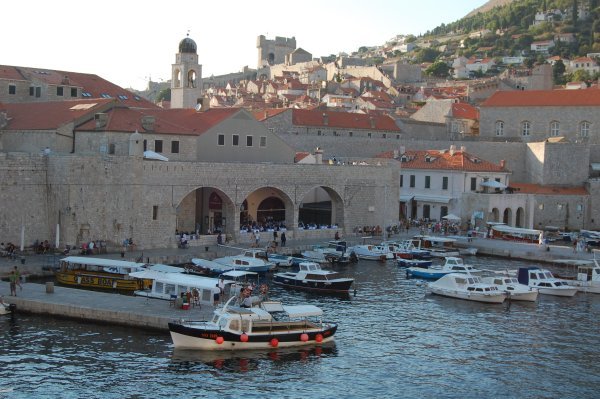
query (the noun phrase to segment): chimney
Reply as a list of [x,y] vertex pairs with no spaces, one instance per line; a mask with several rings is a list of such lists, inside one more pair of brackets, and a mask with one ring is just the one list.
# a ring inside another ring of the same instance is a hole
[[393,150],[393,158],[396,159],[399,157],[399,151],[397,150]]
[[201,98],[197,98],[197,103],[195,109],[198,112],[204,112],[210,109],[210,101],[207,97],[203,97]]
[[449,151],[450,156],[453,156],[454,155],[456,151],[456,147],[455,145],[451,145]]
[[324,125],[328,125],[329,120],[328,119],[328,115],[327,113],[323,113],[322,115],[323,119],[323,123]]
[[154,131],[155,123],[155,117],[151,115],[143,115],[141,119],[141,123],[143,128],[147,131]]
[[315,159],[315,163],[318,164],[322,164],[323,162],[323,152],[321,148],[319,147],[318,146],[315,150],[315,155],[314,153]]
[[461,145],[460,150],[462,153],[466,153],[466,146],[462,146]]
[[400,146],[399,150],[399,154],[402,155],[404,155],[406,151],[405,146]]
[[500,160],[500,167],[504,169],[505,167],[506,161],[504,160]]
[[94,117],[95,121],[95,127],[97,130],[103,128],[107,125],[108,119],[108,114],[104,113],[96,113]]

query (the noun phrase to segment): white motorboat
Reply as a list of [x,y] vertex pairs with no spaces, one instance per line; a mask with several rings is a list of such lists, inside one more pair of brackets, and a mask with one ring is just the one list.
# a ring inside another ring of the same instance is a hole
[[215,310],[211,321],[183,321],[169,323],[169,329],[175,348],[182,348],[208,350],[233,350],[266,349],[277,347],[290,347],[325,343],[332,340],[337,329],[336,323],[322,321],[322,310],[314,305],[306,305],[286,306],[279,302],[269,301],[261,301],[258,306],[242,307],[238,302],[238,297],[232,297],[224,306]]
[[596,294],[600,293],[600,266],[595,258],[592,260],[569,260],[557,261],[557,263],[562,263],[577,266],[577,275],[572,279],[564,279],[568,284],[577,288],[579,292],[596,293]]
[[300,254],[309,261],[320,263],[322,264],[327,263],[348,263],[350,260],[347,250],[347,244],[345,241],[333,240],[324,245],[316,245],[310,250],[304,251]]
[[217,258],[211,261],[199,258],[193,258],[192,263],[197,266],[210,270],[217,273],[221,273],[232,270],[253,271],[251,272],[264,273],[273,270],[276,266],[274,262],[269,261],[266,251],[259,249],[247,249],[239,255],[228,256]]
[[2,298],[0,298],[0,315],[10,314],[11,313],[16,309],[16,305],[14,304],[8,304],[4,302]]
[[387,248],[380,245],[363,244],[350,247],[347,252],[354,253],[358,259],[371,260],[384,261],[394,259],[394,253]]
[[549,270],[542,269],[534,267],[523,268],[519,268],[518,273],[518,279],[519,283],[527,285],[533,288],[537,288],[540,294],[571,297],[575,295],[578,290],[576,287],[570,286],[566,280],[555,278]]
[[519,283],[517,277],[505,276],[499,276],[497,277],[486,277],[482,278],[482,282],[496,285],[501,290],[507,293],[509,299],[513,300],[528,301],[537,301],[538,289]]
[[321,269],[320,265],[314,262],[303,262],[299,264],[299,272],[291,272],[275,273],[273,276],[273,283],[281,285],[288,288],[327,293],[347,293],[350,289],[355,279],[340,277],[339,273]]
[[443,266],[434,266],[426,267],[416,266],[407,268],[407,277],[413,277],[429,279],[437,279],[451,273],[459,273],[474,274],[481,273],[482,270],[477,269],[470,265],[464,263],[462,258],[454,257],[446,257],[445,262]]
[[455,257],[460,255],[459,249],[454,246],[456,239],[446,237],[430,236],[416,236],[413,238],[421,240],[422,247],[430,252],[432,256],[437,257]]
[[474,256],[477,254],[478,250],[478,248],[474,247],[467,247],[465,248],[460,248],[459,250],[459,254],[462,255],[467,255]]
[[502,303],[506,299],[507,295],[504,291],[500,290],[497,285],[483,283],[479,277],[460,273],[451,273],[442,277],[437,281],[429,283],[428,287],[431,293],[444,296],[467,300],[490,303]]

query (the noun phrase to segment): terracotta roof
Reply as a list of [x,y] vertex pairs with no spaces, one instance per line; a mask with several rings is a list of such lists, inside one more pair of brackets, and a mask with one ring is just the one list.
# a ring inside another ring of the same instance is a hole
[[109,96],[128,106],[149,108],[156,107],[153,103],[142,98],[133,93],[102,78],[96,75],[83,73],[35,68],[10,66],[0,65],[0,79],[31,81],[40,81],[50,85],[66,85],[80,88],[81,91],[90,94],[85,98],[106,98]]
[[[107,112],[108,116],[108,121],[106,126],[101,131],[129,132],[139,131],[140,132],[146,132],[141,122],[143,116],[154,116],[155,118],[153,133],[164,134],[197,135],[205,132],[241,110],[238,108],[218,108],[210,109],[204,112],[198,112],[193,109],[140,109],[116,107]],[[95,122],[93,120],[75,129],[79,131],[86,131],[95,130]]]
[[[300,126],[330,127],[356,129],[380,130],[393,131],[400,131],[394,120],[388,116],[375,116],[352,113],[340,112],[334,112],[315,110],[309,110],[293,109],[292,120],[293,125]],[[328,123],[324,124],[324,115],[327,116]],[[374,127],[371,124],[373,121]]]
[[[397,159],[400,161],[402,156],[406,156],[407,161],[402,162],[402,169],[418,169],[441,170],[455,170],[473,172],[510,172],[505,168],[465,152],[456,150],[452,156],[448,150],[425,150],[427,151],[420,150],[418,151],[407,151]],[[394,155],[392,150],[378,155],[375,157],[392,159]]]
[[590,195],[584,186],[570,187],[560,187],[556,186],[542,185],[526,183],[515,183],[511,182],[510,187],[517,189],[519,193],[528,194],[558,195]]
[[278,108],[274,109],[266,108],[268,109],[264,109],[254,110],[251,112],[257,121],[263,121],[270,118],[280,114],[290,109],[288,108]]
[[479,110],[469,104],[465,103],[452,103],[452,116],[455,118],[462,119],[479,120]]
[[480,107],[512,107],[535,106],[600,106],[600,92],[592,90],[574,90],[520,91],[497,91],[484,102]]
[[299,162],[303,159],[310,155],[312,153],[308,152],[297,152],[295,155],[294,162]]
[[5,129],[8,130],[52,130],[83,117],[88,114],[92,116],[97,112],[101,112],[112,103],[116,103],[114,99],[79,99],[73,100],[32,103],[5,103],[3,106],[7,112],[8,124]]

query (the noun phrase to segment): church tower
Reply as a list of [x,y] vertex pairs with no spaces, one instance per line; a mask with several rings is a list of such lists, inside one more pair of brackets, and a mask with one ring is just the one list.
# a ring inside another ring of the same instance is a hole
[[197,45],[191,38],[187,37],[180,41],[179,46],[179,51],[176,55],[176,63],[172,65],[171,96],[171,108],[194,108],[202,96],[202,66],[198,64]]

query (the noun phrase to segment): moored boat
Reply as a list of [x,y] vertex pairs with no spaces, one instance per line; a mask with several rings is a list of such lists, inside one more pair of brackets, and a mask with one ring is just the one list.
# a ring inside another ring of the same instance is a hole
[[519,283],[517,278],[509,276],[497,276],[495,277],[486,277],[482,278],[482,282],[496,285],[499,289],[507,293],[509,299],[523,301],[536,301],[538,296],[538,289]]
[[355,279],[340,277],[339,273],[321,269],[320,265],[314,262],[304,262],[299,265],[299,272],[291,272],[275,273],[273,276],[273,283],[289,288],[327,293],[347,293],[350,289]]
[[133,292],[137,290],[141,290],[146,289],[151,286],[151,280],[138,279],[131,277],[130,273],[146,270],[146,264],[110,259],[70,256],[60,260],[59,270],[55,274],[57,283],[70,286],[113,290]]
[[432,260],[418,259],[413,259],[397,258],[397,262],[398,266],[403,267],[408,267],[429,268],[432,264]]
[[506,299],[507,295],[504,291],[500,290],[496,285],[483,283],[479,277],[460,273],[451,273],[442,277],[438,280],[429,284],[428,287],[431,292],[438,295],[455,298],[473,301],[491,303],[502,303]]
[[428,279],[437,279],[451,273],[461,273],[472,274],[481,273],[481,270],[477,269],[470,265],[464,263],[462,258],[454,257],[446,257],[445,262],[443,266],[419,267],[416,266],[407,268],[407,277],[412,277]]
[[215,310],[211,321],[183,321],[169,323],[169,329],[175,348],[182,348],[208,350],[233,350],[266,349],[277,347],[289,347],[324,343],[332,340],[337,329],[337,324],[322,321],[323,310],[315,306],[307,305],[287,306],[275,301],[261,301],[258,306],[248,307],[242,307],[238,302],[238,297],[232,297],[224,306]]
[[244,251],[239,255],[227,256],[213,259],[212,261],[200,258],[194,258],[190,261],[195,265],[219,274],[227,271],[234,270],[250,271],[260,273],[265,273],[274,269],[276,264],[270,261],[269,260],[266,251],[259,249],[249,249]]
[[557,263],[562,263],[577,266],[577,274],[571,279],[565,279],[568,284],[577,288],[581,292],[593,293],[600,294],[600,266],[595,258],[591,261],[583,260],[569,260],[557,261]]
[[459,249],[454,246],[456,239],[446,237],[430,236],[416,236],[415,239],[419,239],[422,243],[422,247],[431,252],[431,256],[438,257],[456,257],[460,255]]
[[348,251],[355,254],[358,259],[370,260],[383,261],[394,259],[394,254],[387,248],[381,245],[361,244],[349,248]]
[[577,292],[577,288],[569,285],[566,280],[555,278],[549,270],[542,269],[535,267],[524,267],[518,269],[518,279],[519,283],[527,285],[533,288],[537,288],[540,294],[570,297],[574,296]]

